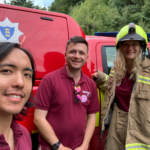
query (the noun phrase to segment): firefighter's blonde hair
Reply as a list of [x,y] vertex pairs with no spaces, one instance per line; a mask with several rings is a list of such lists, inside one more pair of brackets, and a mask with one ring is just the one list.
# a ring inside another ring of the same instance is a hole
[[[121,82],[122,80],[125,76],[127,70],[126,65],[125,59],[121,50],[121,48],[118,48],[116,58],[114,63],[114,67],[116,75],[116,80],[117,82]],[[133,62],[132,67],[130,74],[130,79],[134,79],[133,80],[135,79],[135,75],[140,64],[142,60],[142,48],[139,53],[136,58],[135,58]]]

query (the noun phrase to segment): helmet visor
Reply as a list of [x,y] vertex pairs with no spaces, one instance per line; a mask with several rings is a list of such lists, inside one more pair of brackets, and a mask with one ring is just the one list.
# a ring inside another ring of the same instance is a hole
[[145,39],[141,36],[139,34],[135,33],[136,34],[127,34],[123,37],[121,39],[120,38],[118,42],[130,40],[134,40],[145,41]]

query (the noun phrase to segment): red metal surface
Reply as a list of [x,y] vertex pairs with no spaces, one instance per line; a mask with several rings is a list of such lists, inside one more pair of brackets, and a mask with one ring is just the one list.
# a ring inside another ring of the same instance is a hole
[[150,52],[150,44],[149,42],[147,47],[149,48],[149,54]]
[[[27,116],[21,116],[22,120],[17,122],[19,123],[27,128],[30,134],[35,133],[37,130],[37,128],[33,121],[34,119],[34,109],[35,109],[33,106],[32,108],[28,108],[27,111]],[[33,89],[33,96],[34,96],[37,90],[38,86],[34,86]]]
[[[96,36],[92,36],[86,35],[86,40],[88,41],[90,53],[89,54],[89,58],[93,59],[92,60],[91,67],[95,69],[92,69],[91,73],[93,73],[97,70],[99,70],[103,72],[103,66],[102,62],[101,47],[104,45],[110,45],[114,46],[115,44],[115,38],[110,37]],[[88,60],[89,62],[89,59]]]
[[[33,89],[34,94],[35,93],[37,89],[40,82],[44,75],[57,69],[64,66],[65,65],[65,61],[64,54],[66,48],[66,44],[69,38],[75,36],[83,36],[84,39],[86,37],[85,36],[82,30],[78,24],[69,16],[68,15],[51,12],[33,9],[8,5],[0,4],[0,22],[5,21],[6,17],[13,23],[18,23],[18,26],[19,30],[24,34],[20,36],[19,40],[22,46],[23,47],[29,50],[33,55],[35,60],[37,72],[36,70],[36,80],[35,85]],[[30,131],[28,132],[32,133],[32,131],[37,130],[37,129],[33,122],[34,108],[31,108],[27,110],[27,116],[23,117],[23,121],[19,123],[23,125]],[[41,17],[53,18],[53,21],[50,21],[41,19]]]
[[93,135],[90,143],[90,150],[101,150],[100,137],[100,128],[98,127],[96,127]]
[[[34,56],[37,68],[36,79],[40,79],[47,73],[55,70],[65,65],[64,53],[66,48],[66,44],[69,38],[76,35],[77,36],[83,36],[85,39],[85,36],[82,30],[78,24],[69,16],[64,14],[55,13],[51,12],[32,9],[7,5],[0,4],[0,21],[4,21],[6,17],[13,23],[17,23],[19,24],[18,28],[24,34],[20,36],[19,40],[22,45],[22,47],[26,48],[30,50]],[[52,21],[42,20],[40,16],[45,17],[51,18],[54,20]]]

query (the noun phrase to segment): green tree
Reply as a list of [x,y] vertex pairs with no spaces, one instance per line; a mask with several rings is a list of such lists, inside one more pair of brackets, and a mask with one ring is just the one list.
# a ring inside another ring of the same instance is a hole
[[10,3],[7,3],[6,0],[4,0],[4,3],[7,4],[12,5],[25,7],[37,9],[43,10],[47,10],[47,8],[45,7],[41,7],[37,5],[34,5],[34,1],[28,0],[11,0]]
[[6,4],[18,6],[26,7],[30,8],[34,8],[34,2],[30,0],[26,1],[28,0],[10,0],[10,3],[6,3],[8,2],[4,1],[5,5]]
[[143,22],[139,22],[141,26],[145,29],[146,32],[150,32],[150,1],[149,0],[145,0],[144,2],[144,6],[142,8],[142,18]]
[[41,7],[37,5],[36,5],[32,8],[42,10],[46,10],[47,12],[47,8],[45,7]]
[[150,9],[149,11],[150,5],[150,1],[148,0],[123,0],[125,1],[119,0],[110,0],[109,3],[109,7],[116,7],[118,11],[121,16],[120,20],[120,24],[123,28],[124,25],[130,24],[128,23],[133,22],[141,26],[146,32],[150,32],[150,18],[149,20],[150,13]]
[[37,9],[41,9],[39,5],[35,5],[34,8]]
[[129,10],[129,14],[131,10],[131,15],[133,10],[135,12],[141,11],[142,7],[144,4],[144,0],[110,0],[109,3],[113,5],[109,5],[115,7],[118,9],[118,10],[121,15],[124,11],[125,6],[126,7],[130,8]]
[[85,0],[54,0],[54,2],[52,2],[51,6],[48,7],[49,12],[50,11],[62,13],[68,14],[70,7],[76,6],[75,5],[80,3],[84,1]]
[[75,6],[69,14],[72,17],[77,21],[85,33],[85,34],[89,35],[93,35],[96,32],[115,31],[118,31],[118,28],[120,28],[120,17],[121,17],[116,8],[110,8],[106,3],[101,0],[86,0],[85,2],[80,5]]
[[47,8],[45,7],[41,7],[40,10],[47,10]]

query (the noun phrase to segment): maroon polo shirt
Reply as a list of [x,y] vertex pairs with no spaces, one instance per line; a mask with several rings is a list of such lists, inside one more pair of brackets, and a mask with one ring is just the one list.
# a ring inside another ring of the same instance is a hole
[[[96,85],[93,80],[88,77],[82,72],[81,73],[81,78],[78,83],[78,84],[81,88],[80,94],[82,102],[75,103],[75,95],[74,88],[75,84],[73,78],[69,76],[66,70],[66,69],[65,65],[64,67],[48,74],[43,78],[38,89],[36,93],[36,98],[37,102],[35,107],[44,110],[48,111],[47,117],[46,118],[53,128],[56,135],[60,141],[63,145],[72,149],[74,149],[82,144],[83,139],[85,131],[86,123],[86,118],[87,114],[91,114],[95,113],[99,111],[99,105],[98,98],[97,89]],[[43,146],[45,147],[43,148],[51,149],[51,146],[45,141],[41,135],[39,135],[39,144]]]
[[129,73],[126,73],[125,77],[123,78],[121,83],[119,86],[119,83],[116,87],[116,91],[117,103],[118,108],[126,112],[128,112],[129,108],[131,93],[131,92],[133,81],[132,79],[129,79],[130,75]]
[[[15,121],[13,120],[11,124],[11,127],[13,131],[15,140],[15,149],[13,150],[32,150],[32,146],[31,139],[30,135],[26,128],[19,124]],[[0,134],[0,150],[10,150],[10,148],[8,144],[5,140],[5,138],[3,134]]]

